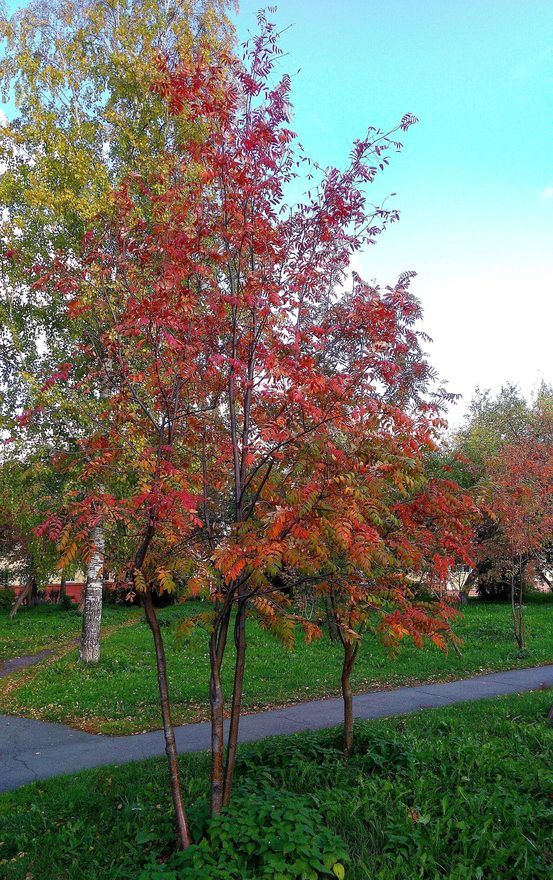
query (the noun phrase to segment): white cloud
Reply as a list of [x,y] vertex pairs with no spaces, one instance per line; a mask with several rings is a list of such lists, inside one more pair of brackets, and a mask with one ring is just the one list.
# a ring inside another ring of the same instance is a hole
[[541,199],[545,200],[549,200],[553,199],[553,185],[547,187],[542,191],[541,195]]

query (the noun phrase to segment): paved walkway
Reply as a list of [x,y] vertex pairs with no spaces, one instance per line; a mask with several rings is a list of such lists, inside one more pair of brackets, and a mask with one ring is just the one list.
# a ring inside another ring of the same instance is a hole
[[[9,716],[0,716],[0,791],[6,791],[36,780],[109,764],[118,764],[164,754],[164,744],[161,730],[137,735],[113,737],[89,734],[56,724]],[[354,697],[354,713],[357,718],[371,719],[474,700],[553,686],[553,665],[500,672],[458,681],[367,693]],[[324,728],[339,724],[342,720],[342,701],[338,698],[308,702],[245,716],[241,719],[240,738],[242,742],[256,740],[270,735],[285,734]],[[209,749],[209,723],[188,724],[176,729],[177,746],[182,753]]]

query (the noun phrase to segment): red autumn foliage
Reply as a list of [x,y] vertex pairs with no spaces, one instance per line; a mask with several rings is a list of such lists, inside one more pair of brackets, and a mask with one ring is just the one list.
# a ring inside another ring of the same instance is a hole
[[515,441],[505,444],[496,455],[487,460],[484,505],[484,510],[490,524],[487,535],[477,549],[482,558],[494,560],[487,576],[510,580],[515,638],[520,650],[524,650],[523,601],[523,588],[533,585],[537,578],[547,580],[552,560],[553,510],[553,411],[550,400],[545,397],[538,404],[523,432]]
[[[169,173],[148,169],[115,193],[115,219],[85,239],[80,271],[59,259],[49,283],[67,295],[69,312],[87,328],[89,369],[57,378],[87,392],[101,385],[102,395],[95,402],[98,428],[82,440],[81,472],[84,494],[69,501],[63,542],[84,541],[99,517],[122,531],[121,563],[133,569],[134,584],[149,604],[151,589],[173,589],[176,578],[185,579],[188,593],[211,598],[210,634],[212,734],[212,806],[216,813],[230,797],[244,674],[247,608],[288,641],[298,621],[311,639],[319,632],[290,601],[308,587],[331,597],[345,647],[355,643],[371,614],[382,636],[394,642],[405,636],[445,646],[449,633],[447,604],[418,604],[413,593],[417,577],[430,587],[445,580],[454,558],[467,556],[470,503],[452,482],[427,473],[426,463],[441,425],[441,396],[431,393],[432,373],[422,353],[418,303],[409,290],[409,274],[382,292],[349,271],[352,254],[370,243],[396,213],[370,207],[364,189],[400,145],[375,128],[354,144],[346,171],[328,168],[311,196],[296,208],[287,208],[283,192],[300,171],[289,123],[289,77],[270,84],[277,48],[274,27],[261,18],[261,31],[247,50],[243,65],[229,56],[169,71],[160,58],[158,90],[191,133],[176,149]],[[223,768],[223,698],[221,670],[233,611],[237,653],[227,765]],[[397,128],[406,129],[416,120],[407,114]],[[57,518],[50,529],[60,536]]]

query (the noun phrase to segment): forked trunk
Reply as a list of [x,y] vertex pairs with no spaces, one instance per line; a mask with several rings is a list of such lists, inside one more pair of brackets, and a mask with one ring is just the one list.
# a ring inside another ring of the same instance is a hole
[[146,618],[152,633],[155,646],[157,673],[165,743],[165,747],[169,768],[172,797],[176,820],[179,848],[184,850],[191,844],[190,831],[182,797],[178,764],[178,757],[170,709],[165,655],[163,641],[158,619],[154,608],[150,591],[144,594],[143,601]]
[[91,538],[94,549],[87,568],[87,577],[85,589],[81,640],[79,658],[85,662],[97,662],[100,657],[100,637],[102,606],[102,598],[104,555],[104,533],[103,524],[99,523],[92,529]]
[[227,745],[227,753],[224,779],[223,806],[227,806],[230,801],[237,752],[240,715],[242,703],[245,666],[246,644],[246,625],[245,602],[240,602],[235,622],[235,637],[236,655],[230,723]]

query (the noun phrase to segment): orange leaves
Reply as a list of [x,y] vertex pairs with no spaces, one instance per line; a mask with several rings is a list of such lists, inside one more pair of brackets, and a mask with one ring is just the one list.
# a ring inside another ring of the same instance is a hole
[[74,562],[78,554],[78,545],[76,541],[72,541],[64,550],[58,561],[56,566],[58,570],[62,570]]
[[230,545],[222,544],[213,555],[213,561],[223,577],[225,583],[230,584],[237,580],[246,567],[247,563],[247,559],[242,548],[238,544]]
[[209,586],[204,575],[198,575],[191,578],[187,581],[186,587],[188,594],[192,597],[197,597],[207,592],[209,596]]
[[310,645],[313,641],[322,637],[322,630],[315,624],[310,621],[304,619],[300,619],[300,624],[304,632],[306,643]]
[[340,544],[345,548],[351,547],[352,539],[352,524],[353,523],[341,520],[334,527],[334,532]]

